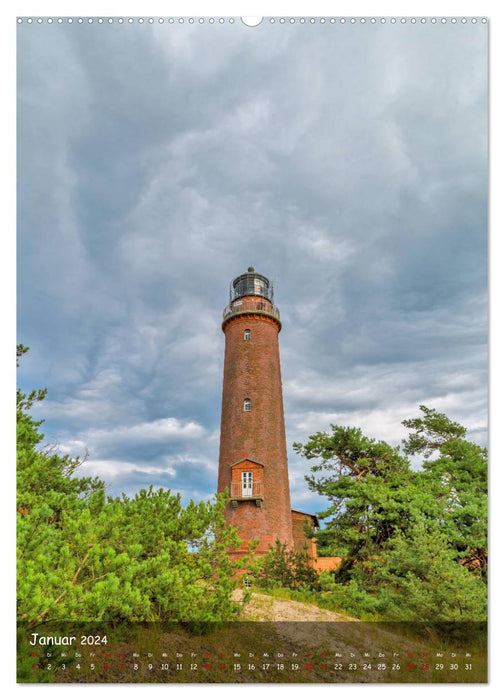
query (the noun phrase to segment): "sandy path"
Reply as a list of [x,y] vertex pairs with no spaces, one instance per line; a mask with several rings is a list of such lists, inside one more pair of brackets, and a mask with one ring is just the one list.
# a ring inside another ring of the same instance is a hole
[[[355,618],[318,607],[314,605],[270,596],[253,592],[251,599],[244,608],[241,619],[245,621],[264,621],[287,622],[314,621],[312,622],[329,621],[349,622],[355,620]],[[243,591],[237,590],[234,595],[236,600],[242,600]]]

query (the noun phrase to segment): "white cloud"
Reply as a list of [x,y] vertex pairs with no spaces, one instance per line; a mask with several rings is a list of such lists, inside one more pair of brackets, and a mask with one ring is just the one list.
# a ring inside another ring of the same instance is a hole
[[125,447],[136,445],[142,445],[146,447],[153,444],[167,444],[180,441],[187,442],[201,441],[208,433],[203,426],[193,421],[184,421],[171,417],[129,426],[117,426],[107,429],[93,428],[81,433],[78,439],[72,442],[65,441],[64,444],[72,447],[72,454],[78,446],[80,450],[84,445],[91,454],[100,454],[104,449],[108,449],[112,446]]
[[97,477],[105,481],[123,481],[127,482],[129,477],[133,474],[139,474],[151,477],[156,477],[163,475],[172,477],[176,477],[176,471],[170,467],[155,467],[151,465],[139,463],[140,464],[116,460],[95,460],[91,459],[83,463],[79,470],[78,475]]

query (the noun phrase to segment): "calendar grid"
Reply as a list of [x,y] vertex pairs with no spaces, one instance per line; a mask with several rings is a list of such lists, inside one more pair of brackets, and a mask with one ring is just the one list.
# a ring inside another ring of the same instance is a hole
[[21,625],[18,629],[18,681],[22,683],[42,682],[65,683],[85,682],[164,683],[216,682],[229,683],[254,682],[350,683],[355,682],[467,683],[486,682],[486,624],[475,624],[430,626],[399,623],[272,622],[262,623],[245,622],[196,628],[193,624],[173,623],[169,625],[145,624],[124,627],[101,625],[67,625],[47,627],[32,632]]

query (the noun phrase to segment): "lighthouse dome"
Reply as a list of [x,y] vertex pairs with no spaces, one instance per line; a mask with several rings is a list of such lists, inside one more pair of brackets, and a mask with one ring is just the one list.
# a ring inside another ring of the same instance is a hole
[[259,296],[273,301],[273,286],[268,278],[256,272],[253,267],[249,267],[247,272],[236,277],[231,284],[230,295],[230,302],[240,297],[247,296]]

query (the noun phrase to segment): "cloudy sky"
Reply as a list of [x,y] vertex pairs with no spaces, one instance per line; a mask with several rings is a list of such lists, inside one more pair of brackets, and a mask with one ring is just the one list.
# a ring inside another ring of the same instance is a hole
[[110,494],[131,493],[151,484],[182,492],[183,500],[209,498],[216,489],[224,340],[220,325],[231,279],[251,265],[275,282],[275,300],[283,316],[280,342],[289,463],[293,507],[314,511],[325,506],[303,482],[309,465],[292,452],[292,443],[335,424],[360,426],[365,434],[399,444],[405,433],[401,420],[417,415],[420,403],[440,410],[469,428],[469,438],[486,445],[487,375],[486,211],[487,207],[487,26],[481,23],[431,24],[271,23],[266,19],[255,29],[227,21],[198,23],[26,24],[18,25],[18,341],[30,346],[17,377],[22,388],[48,387],[48,396],[35,415],[45,420],[46,441],[73,455],[90,453],[82,472],[104,478]]

